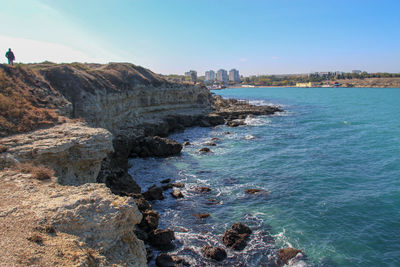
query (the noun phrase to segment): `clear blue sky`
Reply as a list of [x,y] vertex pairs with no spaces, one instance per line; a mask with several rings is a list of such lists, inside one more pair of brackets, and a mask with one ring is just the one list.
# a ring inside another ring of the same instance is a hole
[[400,73],[400,0],[336,0],[332,1],[316,0],[149,0],[0,0],[0,15],[2,23],[0,30],[0,49],[14,48],[17,60],[23,62],[38,62],[46,59],[57,62],[85,61],[90,62],[131,62],[148,68],[158,73],[182,73],[190,69],[197,70],[201,75],[206,70],[223,68],[227,69],[236,68],[243,74],[307,73],[313,71],[327,71],[360,69],[372,72],[383,71]]

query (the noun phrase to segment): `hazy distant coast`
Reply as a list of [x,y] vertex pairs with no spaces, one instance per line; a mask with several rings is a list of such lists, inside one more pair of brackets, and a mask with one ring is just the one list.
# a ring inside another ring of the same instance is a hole
[[[330,81],[334,83],[337,82],[340,84],[337,87],[351,88],[349,87],[364,88],[400,88],[400,78],[376,78],[354,79],[341,79]],[[280,87],[284,88],[289,87],[296,87],[296,85],[255,85],[237,84],[235,85],[231,85],[227,86],[227,88],[250,87],[248,88],[255,87]],[[321,83],[315,83],[312,87],[328,87],[330,83],[326,82]],[[335,87],[334,85],[329,87]]]

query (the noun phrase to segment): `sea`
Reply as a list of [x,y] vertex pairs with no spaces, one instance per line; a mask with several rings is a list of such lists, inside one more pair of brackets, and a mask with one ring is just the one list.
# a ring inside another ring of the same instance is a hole
[[[167,190],[164,194],[167,199],[152,202],[154,208],[161,213],[160,228],[173,228],[176,237],[175,248],[170,252],[186,259],[194,266],[271,266],[277,250],[286,247],[293,247],[304,251],[305,257],[291,263],[292,266],[400,266],[400,88],[234,88],[212,92],[226,98],[242,99],[257,105],[278,105],[285,111],[269,116],[247,117],[247,125],[231,128],[223,125],[211,128],[194,127],[168,137],[180,142],[189,141],[192,145],[184,147],[181,156],[166,158],[130,159],[130,173],[144,190],[154,184],[159,185],[161,180],[168,178],[186,184],[182,190],[184,198],[174,199]],[[228,259],[220,263],[205,258],[201,252],[201,246],[208,245],[224,247],[222,240],[223,232],[236,222],[243,222],[253,230],[246,248],[238,252],[227,249]],[[210,193],[200,193],[195,190],[199,185],[211,188]],[[263,189],[263,193],[252,195],[244,192],[252,188]],[[209,218],[199,219],[197,213],[210,213]],[[202,147],[210,147],[211,153],[198,153]],[[215,137],[219,138],[214,146],[205,145]]]

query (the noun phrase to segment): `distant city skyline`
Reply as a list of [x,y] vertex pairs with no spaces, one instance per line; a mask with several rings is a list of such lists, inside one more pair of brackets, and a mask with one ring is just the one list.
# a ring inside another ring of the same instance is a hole
[[0,30],[0,52],[11,48],[15,51],[16,62],[41,62],[45,60],[56,62],[130,62],[162,74],[179,74],[193,68],[201,74],[215,66],[229,70],[232,65],[245,76],[268,74],[296,74],[318,72],[364,70],[368,72],[400,72],[400,2],[393,0],[338,0],[328,6],[325,1],[313,0],[279,1],[211,0],[194,1],[176,0],[167,1],[157,0],[140,1],[122,0],[117,1],[95,0],[20,0],[16,1],[0,0],[0,14],[5,24]]

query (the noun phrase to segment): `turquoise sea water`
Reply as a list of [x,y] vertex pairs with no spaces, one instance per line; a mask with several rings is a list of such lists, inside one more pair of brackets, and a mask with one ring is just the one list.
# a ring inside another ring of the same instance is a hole
[[[174,252],[188,259],[196,258],[196,264],[214,266],[215,264],[202,257],[199,247],[205,244],[222,245],[221,235],[233,222],[242,221],[248,224],[254,231],[248,247],[241,253],[228,252],[229,258],[222,266],[267,266],[276,249],[290,245],[304,251],[308,259],[299,263],[311,266],[400,266],[400,89],[376,88],[240,88],[214,92],[225,97],[247,99],[259,104],[271,103],[281,105],[286,112],[269,117],[247,118],[248,125],[235,128],[220,126],[213,128],[191,128],[170,137],[182,142],[187,138],[193,145],[185,147],[181,156],[165,159],[132,159],[131,173],[144,189],[152,184],[155,179],[171,178],[185,183],[184,199],[176,200],[168,196],[166,200],[155,202],[153,206],[162,213],[161,226],[171,226],[176,231],[177,247]],[[208,155],[197,153],[213,136],[221,139]],[[259,188],[267,190],[269,194],[251,197],[243,192],[249,188]],[[208,195],[196,193],[194,186],[210,186],[213,190]],[[210,213],[210,218],[201,220],[191,215],[196,212]],[[218,200],[219,205],[209,205],[209,198]]]

